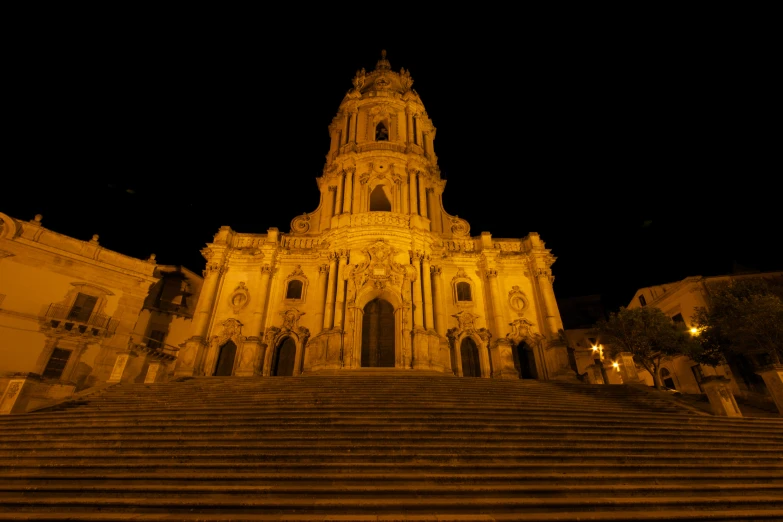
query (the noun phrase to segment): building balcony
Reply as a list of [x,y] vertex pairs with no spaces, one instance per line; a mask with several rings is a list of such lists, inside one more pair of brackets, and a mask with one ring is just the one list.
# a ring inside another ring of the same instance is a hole
[[118,325],[118,321],[106,315],[97,313],[93,313],[86,317],[73,313],[73,308],[60,304],[51,303],[47,310],[45,317],[45,323],[49,328],[66,332],[88,336],[100,336],[107,337],[114,334]]

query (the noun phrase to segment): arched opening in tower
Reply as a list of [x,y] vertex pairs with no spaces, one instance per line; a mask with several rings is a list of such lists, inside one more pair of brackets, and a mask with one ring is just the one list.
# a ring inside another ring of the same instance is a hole
[[376,141],[388,141],[388,130],[382,121],[376,127],[375,137],[376,135]]
[[393,306],[388,302],[377,297],[365,306],[362,323],[361,367],[395,367],[395,322]]
[[391,204],[383,188],[383,185],[377,185],[370,195],[370,211],[384,211],[391,212],[392,209]]

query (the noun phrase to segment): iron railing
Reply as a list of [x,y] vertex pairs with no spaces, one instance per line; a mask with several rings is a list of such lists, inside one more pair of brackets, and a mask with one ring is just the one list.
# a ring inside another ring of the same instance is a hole
[[84,332],[88,329],[93,330],[93,334],[102,333],[114,334],[118,325],[118,321],[106,315],[97,313],[91,314],[88,318],[84,319],[71,316],[71,307],[60,304],[51,303],[45,315],[46,319],[51,322],[54,327],[59,326],[59,323],[63,323],[65,328],[69,330],[75,327]]

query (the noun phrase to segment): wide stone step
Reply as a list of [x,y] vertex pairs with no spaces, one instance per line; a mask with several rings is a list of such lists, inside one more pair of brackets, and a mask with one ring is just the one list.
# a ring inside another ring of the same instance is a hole
[[[457,449],[469,447],[476,451],[479,443],[485,449],[490,447],[496,450],[550,450],[564,448],[569,450],[599,452],[636,451],[702,452],[706,454],[764,454],[774,457],[783,456],[781,445],[722,441],[718,442],[703,440],[691,443],[680,441],[665,444],[658,440],[644,441],[614,441],[596,440],[592,442],[582,440],[556,441],[541,438],[537,440],[510,440],[506,437],[488,438],[480,435],[475,438],[434,438],[430,439],[390,437],[383,439],[375,437],[356,438],[334,437],[326,439],[314,436],[309,438],[295,438],[287,437],[256,439],[238,439],[229,443],[222,439],[204,440],[177,440],[173,442],[153,439],[141,440],[111,440],[99,441],[84,439],[78,441],[43,438],[37,442],[22,440],[14,442],[0,442],[0,456],[29,450],[41,455],[48,450],[61,452],[67,450],[72,454],[72,450],[89,451],[128,451],[143,449],[150,453],[188,451],[221,451],[239,449],[280,449],[295,450],[300,448],[327,447],[331,449],[372,448],[381,449],[396,448],[412,450],[416,449],[447,448]],[[705,449],[705,442],[710,445]]]
[[43,508],[62,510],[91,508],[103,510],[174,514],[181,512],[221,513],[230,510],[233,514],[256,513],[328,514],[334,512],[342,514],[376,514],[384,512],[427,513],[466,513],[483,512],[520,514],[528,510],[536,512],[551,510],[569,511],[586,510],[622,511],[629,509],[660,510],[682,508],[692,510],[765,509],[783,512],[783,497],[778,495],[708,496],[601,497],[583,498],[559,497],[491,497],[475,496],[412,498],[365,497],[359,498],[262,497],[240,498],[223,495],[213,495],[197,498],[181,498],[177,495],[153,498],[143,496],[110,498],[86,496],[0,498],[0,511],[26,510],[39,511]]
[[[783,450],[779,448],[743,450],[676,448],[640,448],[632,445],[607,449],[597,446],[562,446],[558,448],[542,445],[537,447],[502,444],[484,444],[480,446],[467,444],[435,444],[425,445],[413,443],[403,444],[391,441],[386,444],[373,443],[361,444],[280,444],[257,447],[242,447],[216,448],[212,447],[124,448],[69,449],[67,458],[104,458],[108,457],[145,458],[162,455],[168,458],[211,459],[257,458],[278,459],[288,456],[300,457],[333,458],[340,455],[346,457],[397,458],[402,455],[415,455],[423,458],[440,456],[459,456],[463,458],[550,458],[555,459],[571,457],[583,461],[655,457],[665,460],[700,462],[716,458],[728,461],[760,459],[783,463]],[[37,459],[50,458],[59,460],[64,458],[62,447],[48,449],[36,448],[32,450],[0,449],[0,459],[33,458]],[[593,455],[585,455],[585,450],[591,451]]]
[[[608,460],[582,461],[571,458],[564,461],[540,459],[522,459],[515,461],[504,457],[494,461],[485,459],[435,458],[426,459],[419,456],[412,458],[403,456],[397,459],[381,459],[375,460],[365,457],[355,460],[343,458],[333,459],[309,459],[270,461],[203,461],[174,458],[169,460],[157,459],[49,459],[34,460],[30,459],[1,459],[0,465],[5,466],[13,465],[17,470],[48,469],[77,470],[123,470],[146,469],[156,473],[160,470],[186,469],[195,474],[211,470],[228,471],[263,471],[267,472],[324,471],[382,472],[393,474],[399,471],[446,472],[494,472],[519,471],[545,472],[556,470],[562,473],[606,471],[610,466],[615,472],[666,473],[672,466],[673,462],[654,459]],[[720,471],[737,472],[774,471],[783,474],[783,464],[766,462],[744,462],[736,463],[712,459],[705,462],[676,462],[676,468],[681,471]]]
[[101,485],[79,484],[51,484],[13,485],[0,482],[0,503],[10,495],[22,493],[31,498],[44,498],[64,495],[102,497],[136,497],[140,494],[153,498],[163,498],[173,494],[194,496],[212,495],[295,496],[307,495],[323,498],[361,498],[369,496],[415,497],[421,495],[447,497],[469,495],[474,495],[486,498],[515,496],[520,497],[592,497],[618,496],[622,497],[653,496],[675,497],[688,496],[737,496],[748,495],[783,496],[783,483],[771,484],[738,484],[712,483],[694,484],[580,485],[508,485],[452,484],[448,485],[428,483],[408,484],[349,484],[327,485],[314,483],[278,484],[275,480],[265,484],[248,485],[204,484],[157,485],[139,484],[107,484]]
[[[686,508],[653,510],[626,507],[619,511],[558,511],[551,509],[546,512],[526,512],[522,514],[506,513],[478,514],[430,514],[408,513],[403,511],[378,514],[365,513],[360,515],[348,514],[271,514],[243,513],[241,518],[231,514],[209,513],[178,513],[176,520],[186,521],[215,522],[237,521],[276,522],[519,522],[635,522],[658,521],[684,522],[708,520],[712,522],[759,521],[783,520],[783,510],[770,509],[766,510],[748,509],[744,507],[737,509],[709,509],[702,507],[698,512]],[[117,512],[110,513],[104,510],[93,512],[69,510],[52,512],[30,511],[14,513],[0,513],[0,520],[50,521],[61,520],[92,522],[158,521],[162,519],[160,514]]]
[[63,483],[67,485],[81,484],[104,485],[109,483],[142,485],[146,486],[180,484],[202,484],[207,485],[285,483],[324,485],[388,483],[406,485],[421,483],[431,484],[440,483],[477,484],[578,485],[612,484],[617,485],[644,484],[650,485],[715,484],[783,484],[783,475],[777,471],[742,470],[738,471],[696,469],[691,471],[682,471],[670,468],[653,473],[619,472],[610,468],[595,472],[578,470],[566,472],[537,472],[526,469],[516,470],[508,469],[500,473],[489,471],[478,473],[476,469],[458,470],[453,468],[451,472],[411,471],[380,472],[336,469],[317,472],[304,468],[298,472],[231,471],[205,470],[197,474],[176,470],[166,470],[156,469],[154,475],[142,469],[135,472],[115,469],[66,471],[59,469],[17,469],[6,471],[0,479],[1,484],[51,484]]
[[[200,438],[262,437],[290,432],[293,436],[320,434],[324,437],[337,433],[346,434],[360,432],[371,434],[389,433],[388,425],[360,422],[335,422],[290,422],[273,425],[246,424],[229,428],[207,424],[188,424],[168,425],[158,424],[147,426],[133,425],[112,427],[95,425],[71,429],[63,428],[48,430],[41,428],[34,430],[11,430],[0,436],[0,440],[15,440],[26,437],[30,439],[52,437],[77,439],[86,437],[115,438],[154,438],[167,435],[177,435],[181,437]],[[574,428],[566,424],[549,424],[545,426],[527,426],[516,424],[503,424],[485,425],[482,431],[479,427],[466,429],[463,423],[422,423],[405,425],[405,431],[416,433],[432,433],[433,426],[439,433],[454,433],[482,435],[487,433],[550,436],[554,438],[570,437],[631,436],[637,430],[633,426],[611,430],[586,427]],[[736,431],[716,429],[690,429],[680,428],[647,429],[647,437],[660,437],[667,441],[685,437],[713,437],[717,440],[723,440],[742,436],[746,441],[767,442],[781,442],[781,436],[773,431],[745,434]]]
[[783,419],[728,419],[722,422],[711,417],[659,413],[635,415],[630,421],[627,412],[620,410],[595,410],[579,411],[556,406],[511,408],[507,407],[480,406],[446,407],[432,403],[413,410],[409,407],[386,402],[376,405],[343,403],[333,405],[292,403],[273,407],[254,405],[238,406],[234,405],[222,407],[212,406],[151,409],[137,412],[119,408],[100,410],[86,410],[55,414],[30,414],[18,417],[16,422],[0,422],[0,429],[9,425],[24,426],[77,419],[86,422],[93,419],[106,420],[139,419],[171,419],[173,415],[180,415],[188,419],[197,418],[229,419],[247,415],[285,417],[331,415],[359,415],[379,418],[391,415],[401,418],[418,418],[435,416],[450,418],[479,415],[483,418],[525,418],[540,419],[555,418],[581,420],[595,419],[595,415],[600,414],[603,422],[611,423],[646,422],[673,422],[677,419],[693,424],[713,424],[746,426],[750,425],[783,427]]

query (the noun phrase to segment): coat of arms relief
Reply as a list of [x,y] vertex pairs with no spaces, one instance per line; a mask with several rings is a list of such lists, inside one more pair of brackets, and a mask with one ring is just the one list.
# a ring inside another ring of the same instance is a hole
[[379,290],[389,289],[400,296],[403,303],[409,306],[410,300],[410,290],[404,282],[410,282],[416,280],[415,269],[410,265],[404,265],[395,261],[394,257],[400,252],[385,240],[379,240],[361,252],[365,255],[365,261],[355,265],[348,273],[346,277],[348,281],[348,290],[347,303],[354,303],[358,294],[362,292],[367,287]]

